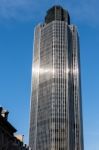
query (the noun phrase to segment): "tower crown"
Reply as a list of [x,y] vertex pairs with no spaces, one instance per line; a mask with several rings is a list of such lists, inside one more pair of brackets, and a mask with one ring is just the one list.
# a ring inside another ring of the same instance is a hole
[[45,18],[45,23],[47,23],[47,24],[55,20],[62,21],[66,21],[68,25],[69,23],[70,25],[70,17],[68,11],[64,10],[61,6],[55,5],[57,6],[54,6],[48,10]]

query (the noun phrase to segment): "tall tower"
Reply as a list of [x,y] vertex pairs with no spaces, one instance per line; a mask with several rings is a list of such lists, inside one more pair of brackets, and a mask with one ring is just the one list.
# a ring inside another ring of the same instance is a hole
[[83,150],[83,138],[82,115],[82,107],[81,92],[80,69],[79,41],[77,29],[75,25],[70,25],[70,17],[67,11],[60,6],[55,6],[48,10],[46,15],[44,24],[39,24],[41,25],[36,26],[35,30],[34,43],[34,55],[33,59],[32,78],[32,83],[31,106],[30,129],[29,142],[32,150]]

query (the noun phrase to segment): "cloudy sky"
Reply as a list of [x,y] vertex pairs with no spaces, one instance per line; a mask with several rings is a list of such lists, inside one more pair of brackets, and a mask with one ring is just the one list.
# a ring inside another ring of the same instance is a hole
[[[92,22],[98,25],[99,23],[99,18],[98,20],[97,16],[99,13],[98,4],[98,0],[89,0],[77,1],[71,0],[73,1],[63,0],[29,0],[0,0],[0,17],[1,21],[8,19],[9,20],[15,19],[16,20],[26,21],[28,20],[35,19],[40,20],[39,17],[42,18],[45,12],[43,11],[46,10],[50,6],[56,3],[60,4],[68,8],[71,12],[71,13],[75,19],[83,22],[83,21],[89,24],[89,23],[93,23]],[[38,15],[41,14],[41,17]]]
[[99,16],[98,18],[99,10],[99,4],[98,0],[85,0],[81,1],[75,0],[19,0],[0,0],[0,104],[10,111],[9,121],[17,128],[18,132],[25,135],[25,141],[28,142],[29,115],[30,98],[31,76],[31,70],[32,58],[33,50],[32,52],[33,42],[33,37],[34,27],[39,23],[43,22],[46,12],[52,5],[56,4],[60,4],[69,11],[71,18],[71,23],[77,25],[80,37],[81,57],[82,81],[82,92],[83,106],[84,130],[85,150],[99,150],[99,106],[99,45]]

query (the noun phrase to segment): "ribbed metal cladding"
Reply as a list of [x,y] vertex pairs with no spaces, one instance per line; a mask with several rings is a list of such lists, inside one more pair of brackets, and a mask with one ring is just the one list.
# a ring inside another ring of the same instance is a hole
[[51,22],[56,20],[60,21],[64,21],[68,23],[69,25],[70,23],[70,17],[68,11],[64,10],[61,6],[53,6],[52,8],[47,11],[47,14],[45,18],[45,23],[47,23],[47,24]]
[[31,108],[30,127],[30,131],[29,142],[32,150],[83,150],[83,138],[82,115],[82,109],[81,94],[80,71],[79,43],[78,33],[76,27],[73,25],[69,25],[68,22],[59,20],[55,20],[43,25],[38,25],[35,30],[34,45],[34,55],[32,77],[32,85]]

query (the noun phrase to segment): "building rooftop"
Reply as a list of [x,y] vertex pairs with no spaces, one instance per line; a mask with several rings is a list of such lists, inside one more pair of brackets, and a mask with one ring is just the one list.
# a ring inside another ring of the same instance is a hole
[[12,135],[17,131],[10,123],[8,120],[8,114],[9,112],[5,110],[1,107],[0,108],[0,126],[1,126],[5,129]]
[[54,6],[48,10],[46,15],[45,18],[45,23],[47,23],[47,24],[55,20],[62,21],[66,21],[69,25],[70,23],[70,17],[68,11],[64,9],[60,6],[58,5],[56,5]]

